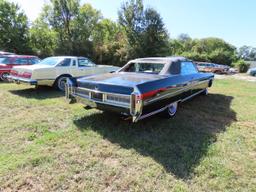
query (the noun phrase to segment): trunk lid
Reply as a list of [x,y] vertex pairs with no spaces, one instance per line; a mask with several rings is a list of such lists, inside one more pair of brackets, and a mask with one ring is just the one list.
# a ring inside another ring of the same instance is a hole
[[121,72],[117,73],[109,73],[87,77],[81,78],[77,80],[77,86],[80,87],[103,92],[114,93],[125,94],[130,95],[133,91],[136,85],[155,80],[158,80],[164,78],[163,76],[152,74],[146,74],[130,73]]
[[35,65],[21,66],[16,66],[12,68],[12,71],[15,71],[19,74],[21,74],[25,72],[32,73],[34,70],[39,69],[46,68],[50,68],[52,67],[48,65],[44,65],[36,64]]

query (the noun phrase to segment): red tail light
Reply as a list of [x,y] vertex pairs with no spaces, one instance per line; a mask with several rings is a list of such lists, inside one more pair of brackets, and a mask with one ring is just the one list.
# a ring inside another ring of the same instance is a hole
[[14,70],[11,70],[10,74],[14,76],[17,76],[18,74],[18,72]]
[[22,76],[24,78],[31,78],[32,74],[28,72],[24,72]]

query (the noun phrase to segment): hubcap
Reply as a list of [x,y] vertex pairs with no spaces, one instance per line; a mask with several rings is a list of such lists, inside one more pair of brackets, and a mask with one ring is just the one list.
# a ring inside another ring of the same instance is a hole
[[63,91],[65,90],[65,85],[67,81],[67,78],[65,77],[63,77],[59,79],[58,84],[58,88]]
[[168,111],[171,116],[175,115],[175,114],[177,110],[177,102],[176,102],[172,104],[168,107]]
[[5,81],[7,80],[7,75],[8,77],[9,73],[3,73],[1,77],[2,80]]

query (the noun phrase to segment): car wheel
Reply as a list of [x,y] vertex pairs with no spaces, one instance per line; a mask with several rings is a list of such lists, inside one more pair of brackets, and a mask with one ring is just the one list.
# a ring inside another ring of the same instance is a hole
[[9,74],[8,72],[5,72],[1,74],[0,79],[3,81],[7,82],[8,80],[8,78],[7,78]]
[[56,88],[61,91],[65,91],[65,85],[67,81],[68,76],[61,76],[56,80],[55,85]]
[[170,104],[167,108],[165,112],[167,118],[169,118],[174,117],[177,111],[178,107],[178,102],[173,102],[175,103]]

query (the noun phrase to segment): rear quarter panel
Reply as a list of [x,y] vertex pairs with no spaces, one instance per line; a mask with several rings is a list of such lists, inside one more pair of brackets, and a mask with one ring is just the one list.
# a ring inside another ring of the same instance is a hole
[[[141,94],[154,93],[151,97],[147,98],[143,101],[143,114],[145,114],[161,108],[173,102],[181,100],[186,98],[194,93],[204,89],[208,87],[209,82],[213,77],[213,75],[208,73],[196,73],[198,74],[185,76],[179,75],[174,75],[167,77],[163,79],[153,81],[144,83],[137,86],[137,87]],[[193,76],[194,80],[192,82],[191,80]],[[155,92],[153,91],[158,90]]]

